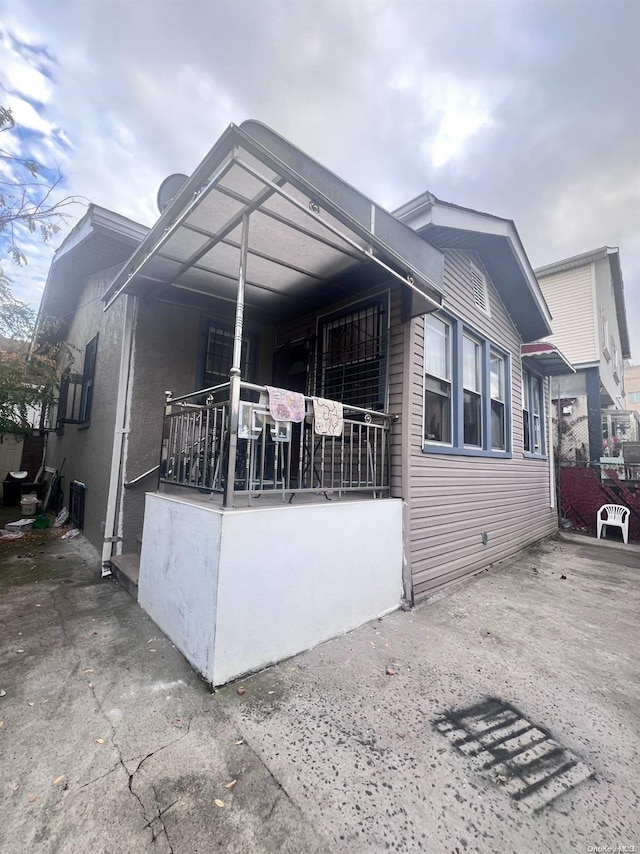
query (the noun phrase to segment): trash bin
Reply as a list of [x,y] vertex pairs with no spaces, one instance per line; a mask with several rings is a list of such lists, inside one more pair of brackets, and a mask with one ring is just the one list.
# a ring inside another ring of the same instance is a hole
[[3,483],[3,502],[4,506],[17,506],[21,504],[22,488],[27,481],[28,477],[28,472],[24,471],[18,472],[8,472]]
[[36,515],[39,503],[39,500],[35,494],[28,494],[21,497],[21,510],[23,517],[37,516]]

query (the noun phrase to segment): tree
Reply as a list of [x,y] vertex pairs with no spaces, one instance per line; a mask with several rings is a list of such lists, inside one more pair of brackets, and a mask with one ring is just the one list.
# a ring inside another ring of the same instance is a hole
[[[38,329],[38,336],[48,340],[35,342],[36,346],[30,347],[35,331],[37,316],[31,307],[16,298],[12,290],[12,281],[2,265],[0,257],[0,336],[5,340],[0,342],[0,432],[28,430],[30,408],[45,405],[50,401],[57,383],[57,369],[60,346],[54,343],[55,337],[51,335],[51,321],[46,330]],[[18,266],[27,265],[26,246],[33,235],[48,243],[61,229],[70,215],[69,207],[80,200],[70,196],[59,198],[59,192],[64,180],[58,169],[53,173],[38,162],[18,155],[13,140],[0,145],[0,252]],[[5,139],[2,135],[16,131],[16,124],[10,109],[0,105],[0,143]]]

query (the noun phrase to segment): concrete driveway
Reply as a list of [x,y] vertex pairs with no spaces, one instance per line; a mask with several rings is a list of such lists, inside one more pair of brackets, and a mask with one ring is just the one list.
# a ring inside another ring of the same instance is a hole
[[0,653],[0,721],[0,849],[4,852],[168,851],[333,852],[422,851],[461,852],[596,850],[596,846],[640,846],[640,688],[639,671],[640,549],[551,541],[522,554],[436,602],[385,618],[212,695],[124,591],[95,577],[82,546],[44,538],[42,544],[12,545],[0,559],[2,639]]

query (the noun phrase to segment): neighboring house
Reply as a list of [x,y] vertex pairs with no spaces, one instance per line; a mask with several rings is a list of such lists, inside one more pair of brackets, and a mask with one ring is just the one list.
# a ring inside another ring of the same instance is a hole
[[553,334],[548,340],[559,347],[576,368],[576,375],[552,378],[552,399],[560,401],[561,437],[560,455],[563,459],[599,463],[608,453],[603,432],[603,411],[625,409],[625,396],[623,360],[630,358],[630,350],[619,249],[604,247],[539,268],[535,272],[553,317]]
[[[543,352],[530,344],[551,333],[551,317],[513,222],[441,202],[428,193],[391,215],[262,124],[249,122],[228,128],[149,231],[102,209],[92,207],[56,254],[43,298],[43,314],[68,315],[67,340],[83,352],[82,369],[62,389],[59,419],[62,435],[50,436],[50,464],[66,460],[67,477],[85,484],[85,534],[102,553],[103,567],[132,567],[141,540],[139,601],[206,679],[217,684],[292,654],[408,602],[427,596],[512,554],[556,530],[555,492],[550,442],[549,371],[573,370],[550,345]],[[305,400],[289,395],[278,404],[266,385],[304,394]]]
[[626,405],[629,410],[635,412],[640,416],[640,365],[627,365],[624,369],[625,390],[626,398]]

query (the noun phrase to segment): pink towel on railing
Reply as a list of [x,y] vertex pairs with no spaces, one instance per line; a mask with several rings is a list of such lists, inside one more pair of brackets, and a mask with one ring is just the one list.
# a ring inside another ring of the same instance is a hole
[[277,421],[290,421],[298,423],[302,422],[305,417],[305,399],[304,394],[274,387],[266,386],[269,397],[269,411],[272,418]]
[[343,404],[336,401],[313,397],[314,419],[314,430],[317,435],[321,435],[337,437],[341,436],[343,431]]

